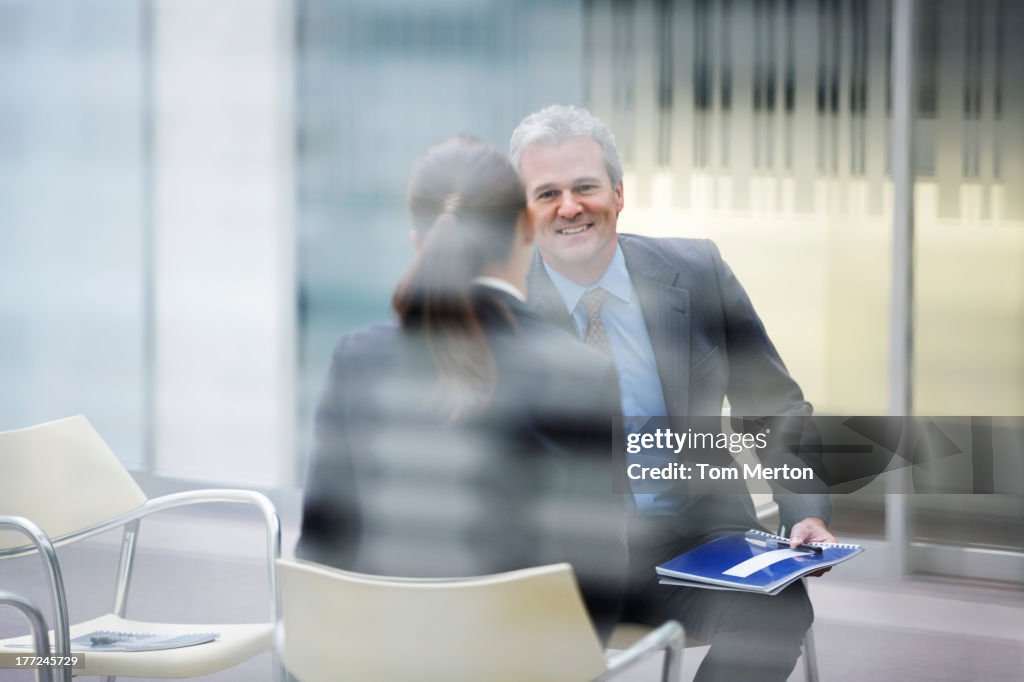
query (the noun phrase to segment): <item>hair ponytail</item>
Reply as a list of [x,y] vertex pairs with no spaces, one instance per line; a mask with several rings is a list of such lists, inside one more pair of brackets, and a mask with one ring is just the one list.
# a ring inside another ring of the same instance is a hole
[[516,222],[526,203],[522,187],[509,161],[497,149],[473,138],[456,137],[431,149],[417,165],[410,185],[409,203],[420,242],[417,256],[395,291],[391,301],[403,328],[423,333],[438,374],[440,389],[453,421],[485,407],[492,396],[496,377],[494,359],[473,301],[473,281],[487,265],[507,258],[513,243]]
[[394,292],[392,304],[404,328],[422,331],[438,373],[441,391],[449,407],[449,416],[456,420],[485,403],[493,390],[493,359],[471,298],[472,281],[479,271],[479,256],[471,240],[460,228],[454,215],[442,213],[426,234],[413,265]]

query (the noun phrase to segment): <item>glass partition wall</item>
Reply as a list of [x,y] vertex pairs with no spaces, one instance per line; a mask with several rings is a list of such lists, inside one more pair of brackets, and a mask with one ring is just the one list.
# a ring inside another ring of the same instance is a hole
[[[894,195],[889,173],[894,3],[886,0],[610,1],[586,2],[583,61],[588,105],[616,131],[627,168],[624,229],[648,234],[707,237],[715,240],[751,295],[783,357],[819,413],[853,415],[888,413]],[[1004,1],[921,0],[914,14],[914,201],[912,401],[914,415],[1021,415],[1024,411],[1024,128],[1024,82],[1009,76],[1008,65],[1024,63],[1019,42],[1024,6]],[[905,496],[907,570],[1021,582],[1024,577],[1024,506],[1020,498],[1000,495]],[[875,495],[837,496],[835,525],[838,533],[886,538],[885,488],[877,481]],[[979,550],[966,561],[962,550]]]
[[[879,415],[888,413],[894,197],[889,171],[895,0],[655,0],[379,2],[219,2],[215,9],[138,1],[0,4],[0,203],[0,263],[7,285],[0,296],[1,429],[86,412],[130,468],[165,475],[287,487],[303,481],[311,418],[336,338],[347,329],[387,318],[390,289],[412,257],[403,195],[411,163],[428,145],[457,132],[470,132],[502,146],[520,117],[551,102],[583,104],[605,119],[616,133],[626,166],[623,231],[713,238],[750,293],[789,368],[822,414]],[[914,25],[914,198],[912,403],[914,415],[991,417],[992,442],[1008,437],[1000,416],[1024,415],[1024,81],[1013,76],[1024,59],[1024,5],[1010,0],[917,0]],[[1024,582],[1024,510],[1019,496],[911,496],[900,500],[907,571]],[[877,497],[837,497],[835,529],[846,536],[893,540],[881,487]],[[975,471],[978,481],[998,480],[1000,471]]]
[[[605,120],[615,132],[627,171],[621,229],[652,235],[712,238],[745,285],[789,367],[821,414],[878,415],[889,414],[894,194],[890,174],[894,33],[892,0],[589,0],[579,3],[453,3],[431,5],[307,2],[299,5],[298,163],[300,358],[300,465],[311,415],[334,341],[343,330],[386,317],[390,287],[411,256],[402,196],[409,165],[428,144],[454,132],[472,132],[503,145],[520,116],[551,102],[584,104]],[[1011,78],[1011,65],[1023,63],[1019,40],[1024,6],[1007,0],[920,0],[915,3],[913,121],[914,225],[911,377],[914,415],[1024,415],[1024,82]],[[881,481],[865,494],[836,497],[835,528],[841,535],[896,542],[906,559],[898,570],[1022,581],[1021,499],[990,495],[889,498],[890,519]],[[948,560],[976,548],[984,560]]]

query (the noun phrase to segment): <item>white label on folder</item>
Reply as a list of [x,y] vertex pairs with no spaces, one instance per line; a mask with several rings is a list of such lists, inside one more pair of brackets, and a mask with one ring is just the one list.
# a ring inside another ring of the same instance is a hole
[[722,573],[725,575],[736,577],[745,578],[773,564],[791,557],[800,556],[807,556],[807,552],[790,549],[780,549],[763,553],[737,564]]

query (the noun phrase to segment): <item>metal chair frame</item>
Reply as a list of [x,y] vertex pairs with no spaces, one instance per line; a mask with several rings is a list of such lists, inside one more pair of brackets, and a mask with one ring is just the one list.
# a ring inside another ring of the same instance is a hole
[[[54,612],[54,638],[53,655],[66,656],[70,654],[67,602],[59,565],[54,548],[71,544],[119,527],[124,527],[112,614],[124,617],[133,569],[136,543],[141,519],[157,512],[188,506],[211,503],[228,503],[254,505],[260,512],[266,525],[267,569],[270,597],[269,604],[271,624],[278,622],[279,602],[275,561],[281,556],[281,534],[280,521],[274,506],[266,496],[253,491],[226,489],[209,489],[176,493],[148,500],[137,509],[83,529],[51,539],[35,524],[25,518],[0,516],[0,528],[18,530],[30,538],[33,544],[0,551],[0,560],[39,552],[46,570]],[[57,672],[60,682],[71,682],[71,668],[63,668]],[[276,679],[283,680],[283,667],[275,655],[274,666]]]
[[[45,657],[49,654],[49,644],[45,619],[37,607],[31,602],[19,595],[4,591],[0,591],[0,606],[10,607],[20,611],[28,622],[33,640],[33,650],[37,655]],[[52,682],[53,678],[51,665],[40,665],[35,668],[37,682]]]
[[664,660],[662,665],[661,682],[675,682],[680,678],[685,636],[682,626],[676,621],[667,621],[643,637],[627,649],[607,656],[608,671],[596,679],[595,682],[605,682],[650,656],[660,651],[664,651]]

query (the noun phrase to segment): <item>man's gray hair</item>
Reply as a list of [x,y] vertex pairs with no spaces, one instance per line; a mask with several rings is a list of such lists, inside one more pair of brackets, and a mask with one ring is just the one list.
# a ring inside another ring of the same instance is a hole
[[522,155],[529,146],[536,143],[553,144],[557,145],[577,137],[589,137],[598,143],[603,152],[606,169],[613,185],[621,181],[623,176],[622,167],[612,133],[603,122],[584,108],[562,105],[552,105],[531,114],[524,118],[513,132],[510,142],[510,158],[517,171],[521,170]]

